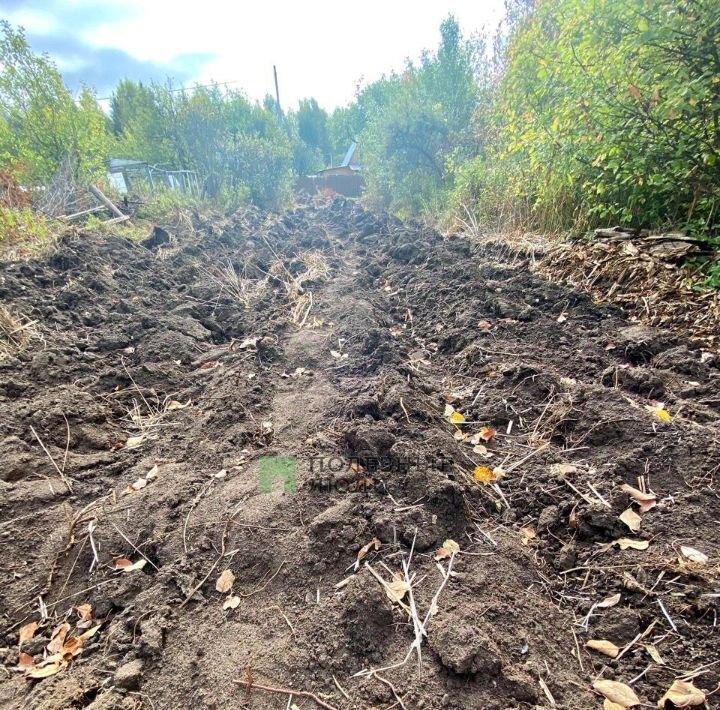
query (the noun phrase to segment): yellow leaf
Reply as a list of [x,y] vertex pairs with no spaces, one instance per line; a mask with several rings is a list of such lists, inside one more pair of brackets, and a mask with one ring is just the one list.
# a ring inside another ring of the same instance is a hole
[[456,411],[451,413],[449,417],[449,421],[454,424],[459,424],[465,422],[466,418],[462,413]]
[[629,708],[642,703],[632,688],[626,684],[616,681],[600,679],[593,682],[593,688],[600,693],[607,699],[623,708]]
[[602,639],[597,640],[591,639],[586,642],[586,647],[596,651],[612,658],[616,657],[620,651],[619,647],[610,641]]
[[631,531],[636,532],[640,529],[641,525],[642,519],[632,508],[627,508],[619,517],[620,521],[622,521]]
[[176,400],[171,400],[166,407],[166,411],[172,411],[179,410],[183,409],[187,407],[192,403],[190,399],[184,404]]
[[492,469],[485,466],[476,466],[473,471],[473,477],[478,483],[487,484],[494,482],[496,477]]
[[230,591],[235,580],[235,576],[230,569],[226,569],[220,575],[216,582],[216,590],[221,593],[225,593]]
[[665,408],[661,406],[656,407],[648,406],[647,409],[650,412],[663,422],[671,422],[671,416],[669,412]]
[[48,677],[58,673],[61,669],[67,665],[65,662],[55,661],[47,665],[31,667],[26,673],[27,677],[39,679]]
[[648,549],[649,545],[649,541],[644,540],[640,540],[629,538],[622,538],[615,540],[613,544],[617,545],[621,550],[633,549],[638,550],[644,550]]
[[705,704],[706,696],[704,692],[688,682],[680,680],[675,680],[672,684],[670,688],[660,700],[657,705],[661,710],[665,708],[680,708],[701,706]]
[[396,603],[401,601],[405,595],[410,590],[410,586],[404,579],[396,579],[385,586],[385,590],[388,597],[392,602]]
[[665,665],[665,661],[661,656],[657,648],[652,644],[646,644],[645,648],[648,654],[649,654],[653,661],[660,665]]
[[239,606],[241,599],[239,596],[228,596],[224,602],[222,607],[224,610],[237,608]]

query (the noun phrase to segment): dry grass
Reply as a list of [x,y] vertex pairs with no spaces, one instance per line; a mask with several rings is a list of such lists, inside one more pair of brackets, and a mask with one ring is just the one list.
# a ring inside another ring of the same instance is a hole
[[37,335],[36,322],[15,313],[6,307],[0,305],[0,361],[17,354],[26,349],[30,343]]
[[239,272],[228,258],[225,263],[220,265],[214,265],[204,270],[205,275],[210,282],[220,289],[220,295],[226,294],[243,305],[244,308],[248,309],[261,298],[265,291],[268,283],[268,278],[257,279],[249,278],[247,274],[247,268],[244,264]]

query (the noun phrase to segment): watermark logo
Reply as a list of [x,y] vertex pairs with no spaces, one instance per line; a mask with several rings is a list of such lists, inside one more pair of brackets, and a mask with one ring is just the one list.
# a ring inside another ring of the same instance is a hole
[[272,493],[273,489],[273,485],[276,480],[282,481],[283,489],[284,493],[291,494],[297,492],[297,477],[296,473],[297,461],[296,457],[282,456],[268,456],[259,459],[258,487],[261,494]]

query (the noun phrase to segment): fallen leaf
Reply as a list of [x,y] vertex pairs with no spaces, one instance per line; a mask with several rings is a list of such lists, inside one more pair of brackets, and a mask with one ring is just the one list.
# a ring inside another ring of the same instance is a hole
[[629,686],[621,682],[602,679],[593,682],[593,688],[600,693],[607,699],[623,708],[629,708],[642,703],[633,689]]
[[560,463],[558,464],[553,464],[551,467],[551,472],[557,475],[564,476],[576,473],[578,469],[576,465]]
[[77,607],[76,606],[76,610],[81,620],[86,621],[92,619],[92,606],[89,604],[84,604]]
[[130,560],[126,558],[119,558],[115,560],[115,570],[121,570],[125,572],[130,572],[143,569],[147,563],[147,560],[143,558],[134,563]]
[[692,547],[688,546],[681,546],[680,549],[682,555],[693,562],[700,564],[705,564],[709,559],[707,555],[700,551]]
[[639,540],[627,538],[621,538],[616,540],[615,540],[613,544],[617,544],[621,550],[625,550],[629,548],[637,550],[644,550],[648,549],[649,545],[649,541],[645,540]]
[[135,448],[141,445],[145,440],[144,434],[139,436],[129,437],[125,443],[124,448],[130,449]]
[[603,702],[603,710],[624,710],[624,706],[617,704],[606,698],[605,698]]
[[355,565],[355,569],[359,569],[359,563],[366,557],[370,550],[374,548],[376,551],[380,549],[381,543],[378,538],[374,537],[370,542],[365,545],[358,551],[357,555],[357,559]]
[[537,533],[533,528],[529,527],[523,527],[519,529],[522,545],[528,545],[532,541],[537,539]]
[[450,423],[459,424],[465,422],[466,420],[465,416],[461,413],[456,411],[450,414],[449,419]]
[[257,343],[260,339],[259,337],[247,337],[240,343],[237,346],[238,349],[245,349],[253,347],[256,347]]
[[478,322],[478,327],[482,330],[486,332],[490,330],[492,327],[492,323],[486,320],[482,320]]
[[216,585],[216,590],[221,593],[225,593],[230,591],[235,580],[235,576],[230,569],[225,569],[221,574],[217,580]]
[[493,470],[485,466],[476,466],[473,471],[473,477],[478,483],[487,484],[494,482],[496,480]]
[[26,624],[19,629],[19,646],[20,646],[27,641],[31,640],[34,637],[35,633],[39,626],[38,622],[31,622]]
[[157,464],[152,467],[152,469],[146,474],[145,478],[148,482],[156,479],[159,473],[159,468]]
[[172,400],[168,403],[166,407],[166,411],[170,411],[181,410],[187,408],[192,403],[190,399],[184,404],[176,400]]
[[410,586],[404,579],[396,579],[385,586],[385,590],[388,597],[392,602],[397,603],[401,601],[405,595],[410,590]]
[[621,593],[617,593],[604,599],[596,604],[596,608],[610,608],[616,605],[620,602],[621,598]]
[[453,408],[450,404],[446,404],[444,412],[444,416],[446,417],[450,417],[455,411],[454,406]]
[[469,434],[461,431],[459,429],[454,432],[453,437],[456,441],[463,441],[468,439],[469,438]]
[[18,668],[25,670],[33,666],[34,662],[33,656],[24,652],[20,652],[18,659]]
[[70,630],[70,625],[67,623],[62,623],[53,629],[50,641],[47,646],[47,651],[51,654],[60,652],[65,642],[65,638]]
[[40,679],[52,676],[56,674],[68,664],[60,660],[56,660],[46,665],[38,666],[33,666],[26,671],[26,676],[31,678]]
[[651,406],[647,406],[646,409],[660,420],[664,422],[671,422],[671,415],[664,407],[660,406],[655,407]]
[[705,692],[697,688],[691,683],[681,680],[675,680],[669,689],[658,703],[658,708],[662,709],[667,708],[680,708],[701,706],[705,704],[706,698]]
[[636,532],[641,528],[642,519],[632,508],[628,508],[618,517],[631,531]]
[[566,321],[567,321],[567,316],[565,312],[562,312],[558,317],[556,320],[557,323],[562,323]]
[[612,658],[614,658],[620,653],[620,648],[610,641],[602,639],[591,639],[586,642],[585,646],[589,648]]
[[665,665],[665,662],[655,645],[651,644],[646,644],[645,648],[648,654],[657,664],[661,665]]
[[232,595],[226,598],[222,606],[223,610],[232,609],[236,609],[239,605],[242,599],[238,596]]
[[434,559],[438,561],[442,559],[450,558],[452,555],[460,552],[460,547],[458,543],[451,539],[446,539],[443,544],[435,553]]
[[140,478],[130,485],[130,489],[136,491],[140,490],[148,485],[148,481],[144,478]]
[[331,350],[330,353],[332,357],[337,358],[341,358],[342,356],[340,352],[333,350]]
[[639,506],[642,512],[646,512],[657,504],[657,496],[653,493],[647,493],[642,491],[627,484],[623,484],[620,489],[628,494]]
[[199,369],[204,370],[215,368],[221,364],[220,361],[216,360],[209,360],[211,361],[207,361],[201,365]]
[[99,624],[84,632],[84,633],[80,634],[79,639],[84,642],[88,640],[94,636],[101,627],[101,624]]
[[479,438],[483,441],[487,442],[493,439],[497,435],[497,430],[491,427],[483,427],[478,434]]

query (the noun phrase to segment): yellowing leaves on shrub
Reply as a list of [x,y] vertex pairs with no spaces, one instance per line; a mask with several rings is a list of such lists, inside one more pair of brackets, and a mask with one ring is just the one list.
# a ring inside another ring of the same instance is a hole
[[706,696],[704,692],[688,682],[680,680],[675,680],[669,689],[658,703],[658,707],[662,710],[666,708],[678,708],[695,707],[704,705],[706,700]]
[[641,704],[640,700],[633,689],[629,686],[621,682],[602,679],[593,682],[593,688],[610,701],[618,705],[623,708],[630,708]]
[[591,639],[586,642],[586,647],[596,651],[612,658],[614,658],[620,653],[620,648],[610,641],[602,639]]
[[218,578],[216,582],[216,590],[221,593],[225,593],[230,591],[235,580],[235,576],[230,569],[225,569]]
[[473,477],[478,483],[487,484],[494,482],[496,479],[496,477],[492,469],[491,469],[486,466],[476,466],[473,471]]

